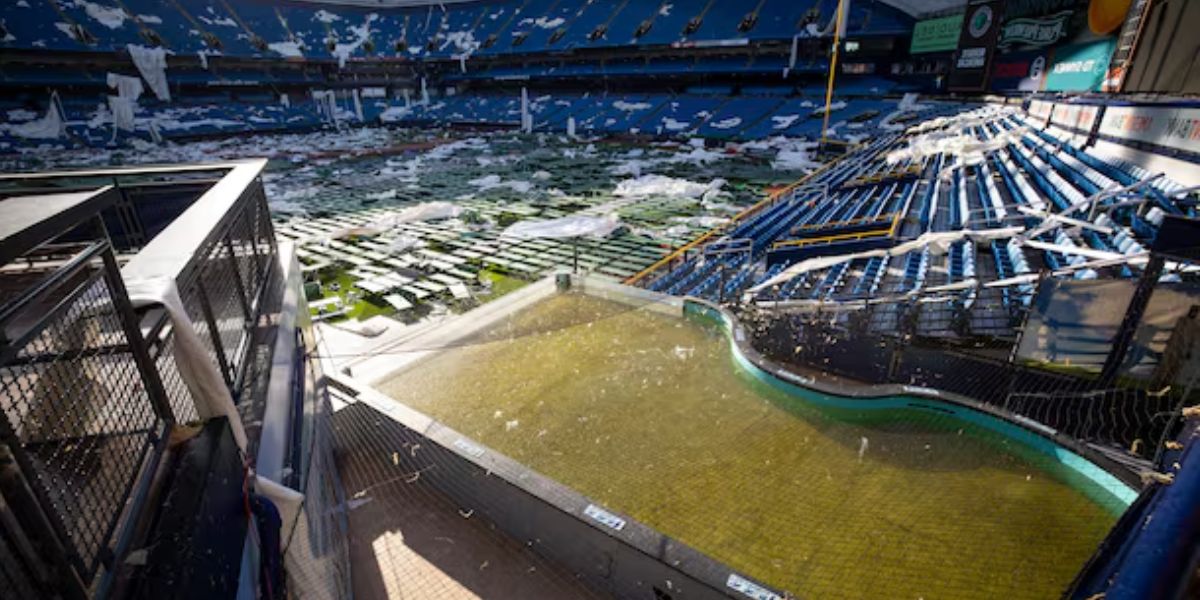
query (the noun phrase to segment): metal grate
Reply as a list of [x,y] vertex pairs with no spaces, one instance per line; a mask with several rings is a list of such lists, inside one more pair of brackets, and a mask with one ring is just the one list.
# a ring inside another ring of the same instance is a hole
[[222,233],[215,237],[208,247],[196,254],[203,259],[196,260],[189,283],[181,284],[181,295],[198,334],[212,354],[215,363],[219,365],[236,397],[249,364],[254,334],[262,315],[261,295],[273,276],[272,264],[277,256],[268,210],[260,189],[256,189],[242,200],[243,208],[237,209]]
[[[175,341],[173,333],[159,344],[155,364],[164,388],[175,422],[188,423],[199,421],[199,419],[191,393],[178,370],[175,359]],[[194,321],[194,326],[201,326],[203,321]]]
[[15,357],[0,367],[0,404],[5,418],[7,443],[22,450],[16,456],[25,463],[28,481],[49,514],[53,526],[69,547],[69,559],[87,579],[94,575],[148,451],[152,448],[163,425],[156,415],[141,372],[104,271],[97,271],[52,310],[41,329],[19,339]]

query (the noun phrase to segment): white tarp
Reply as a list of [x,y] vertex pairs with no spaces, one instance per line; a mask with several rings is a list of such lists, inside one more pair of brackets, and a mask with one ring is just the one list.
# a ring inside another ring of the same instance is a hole
[[901,124],[894,124],[892,121],[909,113],[913,113],[926,110],[929,106],[917,104],[918,93],[906,93],[898,104],[897,109],[884,117],[877,126],[883,130],[900,132],[905,130],[905,126]]
[[227,417],[234,438],[243,453],[247,448],[247,439],[240,415],[237,411],[223,377],[193,327],[192,321],[183,304],[174,280],[168,276],[159,278],[126,280],[125,284],[131,301],[135,307],[152,306],[161,306],[170,318],[173,337],[175,363],[180,375],[191,395],[199,418],[203,420],[222,416]]
[[134,104],[130,99],[117,96],[108,96],[109,109],[113,116],[113,121],[115,129],[127,131],[131,131],[135,130]]
[[52,92],[46,114],[40,119],[33,120],[23,123],[8,125],[8,131],[15,136],[28,139],[57,139],[64,133],[65,127],[59,98],[57,92]]
[[391,227],[404,223],[412,222],[433,221],[458,217],[462,212],[462,207],[445,201],[433,201],[418,204],[384,216],[372,224],[380,224]]
[[165,72],[167,67],[166,58],[166,50],[162,48],[151,48],[129,44],[127,48],[134,63],[142,77],[159,100],[170,101],[170,94]]
[[119,97],[125,98],[129,98],[135,101],[140,97],[144,90],[141,80],[136,77],[132,77],[111,73],[107,73],[106,80],[108,86],[116,90]]
[[395,309],[399,311],[409,310],[413,305],[409,301],[399,294],[391,294],[383,297],[383,299]]
[[425,242],[418,237],[406,235],[402,235],[397,237],[389,243],[388,249],[391,254],[401,254],[410,250],[422,248],[426,246]]
[[929,232],[909,241],[888,249],[874,250],[848,254],[818,257],[803,260],[789,267],[773,277],[749,289],[748,293],[753,293],[788,281],[802,274],[830,267],[857,259],[887,256],[899,256],[915,250],[928,249],[932,255],[946,254],[953,243],[966,239],[977,241],[1011,238],[1024,231],[1024,227],[1015,226],[1003,228],[980,230],[963,230],[944,232]]
[[530,238],[569,238],[585,236],[602,237],[609,235],[621,225],[619,219],[614,215],[600,217],[579,215],[574,215],[556,219],[540,221],[521,221],[510,226],[502,232],[501,237]]
[[957,158],[959,164],[971,165],[980,164],[984,161],[985,154],[1019,142],[1026,132],[1028,128],[1022,127],[1009,131],[1002,132],[987,140],[980,140],[972,135],[963,132],[964,127],[960,126],[947,131],[933,132],[913,137],[906,147],[889,152],[886,157],[888,163],[893,164],[907,160],[919,160],[939,154],[948,154]]
[[311,90],[311,95],[313,99],[317,104],[318,112],[322,119],[330,123],[337,124],[339,113],[336,101],[335,92],[332,90]]
[[[351,236],[364,236],[377,235],[395,228],[404,223],[440,220],[454,218],[460,215],[463,210],[461,206],[442,201],[420,203],[397,212],[388,213],[365,225],[340,229],[329,234],[328,239],[339,239]],[[392,242],[390,250],[395,254],[417,246],[404,235]]]
[[134,117],[136,104],[144,89],[142,81],[137,78],[112,73],[108,73],[106,79],[108,86],[118,91],[116,96],[108,96],[108,104],[113,117],[113,124],[116,129],[127,131],[133,131],[135,127]]
[[464,283],[459,282],[459,283],[450,284],[448,287],[454,299],[463,300],[471,298],[471,295],[468,289]]
[[717,192],[726,184],[726,180],[719,178],[713,180],[706,184],[672,177],[654,174],[650,174],[631,179],[621,180],[613,191],[614,196],[629,198],[636,197],[663,196],[685,198],[700,198],[711,192]]
[[269,499],[276,507],[279,512],[281,521],[281,550],[285,551],[293,538],[291,534],[299,520],[298,516],[305,498],[304,494],[273,481],[261,475],[255,475],[255,492]]

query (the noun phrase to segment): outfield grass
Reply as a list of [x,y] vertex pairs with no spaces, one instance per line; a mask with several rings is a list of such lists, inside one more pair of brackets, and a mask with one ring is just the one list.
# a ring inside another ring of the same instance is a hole
[[491,301],[528,285],[527,281],[500,273],[489,269],[484,269],[479,272],[480,281],[484,280],[491,281],[492,295],[484,297]]
[[[329,320],[336,321],[343,319],[353,319],[361,321],[379,315],[390,315],[394,313],[394,309],[381,299],[360,296],[358,300],[352,304],[345,301],[347,296],[352,289],[355,279],[344,270],[339,270],[330,274],[322,274],[320,281],[322,285],[322,296],[315,298],[310,298],[310,300],[329,298],[335,296],[340,296],[348,308],[344,316],[334,317]],[[337,292],[330,289],[330,284],[337,282],[340,288]]]

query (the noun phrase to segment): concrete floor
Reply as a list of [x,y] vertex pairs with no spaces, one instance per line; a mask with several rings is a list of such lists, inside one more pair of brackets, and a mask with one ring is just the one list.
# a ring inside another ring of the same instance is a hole
[[350,505],[350,555],[355,598],[367,600],[390,598],[434,598],[559,599],[603,597],[576,580],[569,572],[530,551],[480,517],[461,511],[454,502],[396,464],[392,454],[403,450],[394,423],[363,403],[342,404],[333,417],[338,466]]

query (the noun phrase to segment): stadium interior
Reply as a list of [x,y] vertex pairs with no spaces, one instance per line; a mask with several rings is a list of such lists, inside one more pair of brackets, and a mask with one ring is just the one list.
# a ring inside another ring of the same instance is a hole
[[1153,0],[4,0],[0,6],[0,583],[12,598],[870,598],[1184,598],[1200,596],[1200,162],[1200,39],[1200,1]]

